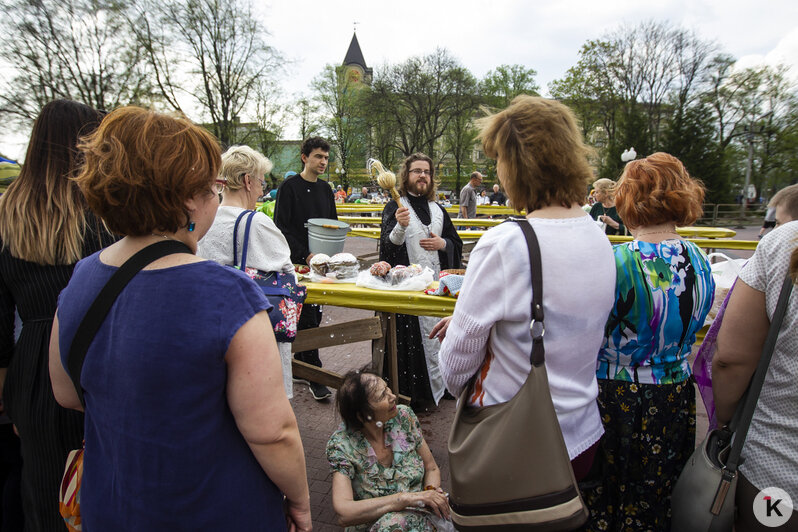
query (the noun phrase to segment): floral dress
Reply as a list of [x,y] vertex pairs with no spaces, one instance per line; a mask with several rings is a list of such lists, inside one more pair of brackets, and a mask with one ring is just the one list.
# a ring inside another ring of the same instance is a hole
[[[425,471],[423,461],[418,452],[423,439],[418,419],[408,406],[398,404],[396,416],[385,423],[385,444],[393,450],[393,462],[391,466],[385,466],[378,461],[376,453],[364,435],[359,431],[350,431],[342,425],[329,439],[326,452],[332,471],[341,473],[351,480],[355,501],[390,495],[400,492],[413,492],[422,491]],[[363,524],[346,528],[346,532],[365,531],[377,532],[400,531],[436,531],[435,527],[426,513],[409,509],[404,511],[388,513],[374,523]]]
[[614,246],[616,265],[616,300],[606,325],[604,341],[598,357],[599,407],[605,429],[592,474],[596,477],[581,486],[592,517],[583,530],[618,531],[670,530],[670,496],[674,484],[695,446],[695,393],[688,356],[712,304],[714,288],[710,265],[702,250],[690,242],[673,239],[658,244],[635,241]]

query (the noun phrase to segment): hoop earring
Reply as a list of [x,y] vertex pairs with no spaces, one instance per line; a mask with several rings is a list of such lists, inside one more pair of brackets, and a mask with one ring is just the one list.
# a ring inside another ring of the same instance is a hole
[[195,228],[195,222],[191,221],[188,226],[188,232],[193,232]]

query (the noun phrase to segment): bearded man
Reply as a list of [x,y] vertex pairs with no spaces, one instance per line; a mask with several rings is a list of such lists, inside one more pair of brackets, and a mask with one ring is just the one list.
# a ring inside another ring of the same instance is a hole
[[[441,269],[461,268],[462,243],[447,212],[435,202],[437,186],[434,179],[434,169],[431,158],[421,153],[415,153],[405,160],[398,176],[400,199],[399,205],[394,199],[387,203],[383,211],[381,227],[380,260],[388,262],[391,266],[417,264],[428,267],[434,272],[436,281]],[[445,390],[438,365],[439,341],[427,339],[432,328],[440,319],[436,317],[416,316],[397,314],[397,346],[399,393],[410,396],[419,407],[432,399],[436,405],[444,394]]]

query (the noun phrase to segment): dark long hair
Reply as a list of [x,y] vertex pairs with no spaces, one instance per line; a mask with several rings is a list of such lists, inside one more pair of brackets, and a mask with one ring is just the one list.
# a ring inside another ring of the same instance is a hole
[[86,203],[76,183],[71,179],[77,173],[81,160],[76,146],[80,137],[95,131],[102,118],[101,113],[86,105],[68,100],[55,100],[45,105],[34,124],[25,159],[19,175],[0,199],[0,237],[13,256],[27,261],[48,265],[73,263],[81,258],[86,220]]

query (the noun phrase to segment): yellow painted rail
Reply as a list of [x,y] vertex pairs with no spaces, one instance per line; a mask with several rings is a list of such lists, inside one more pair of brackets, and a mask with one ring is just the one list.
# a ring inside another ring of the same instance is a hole
[[307,289],[306,303],[329,305],[393,313],[398,313],[423,316],[433,316],[444,317],[452,314],[457,300],[451,297],[426,295],[422,292],[377,290],[361,287],[349,283],[334,284],[303,282]]
[[[451,219],[456,226],[481,227],[492,227],[501,223],[503,219],[486,218],[466,219],[458,219]],[[351,224],[357,224],[373,226],[380,226],[381,222],[381,217],[340,216],[338,216],[338,220]]]

